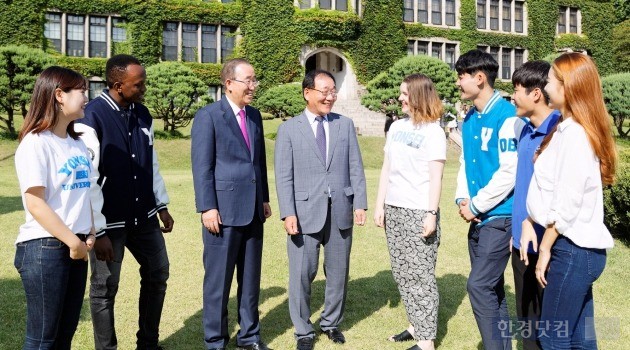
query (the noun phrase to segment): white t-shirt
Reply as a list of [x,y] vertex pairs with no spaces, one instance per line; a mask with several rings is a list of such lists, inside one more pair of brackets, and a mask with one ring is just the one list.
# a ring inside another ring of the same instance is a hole
[[393,123],[388,133],[384,150],[389,159],[390,167],[385,203],[394,206],[413,209],[429,210],[429,170],[428,165],[430,161],[446,160],[446,137],[444,131],[437,122],[414,125],[410,118],[406,118]]
[[81,140],[75,140],[68,136],[64,139],[58,137],[48,130],[37,134],[30,133],[23,138],[18,147],[15,154],[15,162],[26,219],[24,224],[20,228],[16,243],[41,238],[52,237],[33,217],[26,207],[25,193],[29,188],[41,186],[45,187],[45,201],[73,233],[88,234],[92,226],[89,191],[91,186],[90,175],[93,168],[87,148]]

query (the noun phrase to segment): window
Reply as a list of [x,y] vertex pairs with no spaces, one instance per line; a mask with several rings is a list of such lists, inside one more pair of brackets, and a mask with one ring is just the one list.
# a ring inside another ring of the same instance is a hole
[[182,23],[182,61],[189,62],[197,62],[197,49],[198,45],[197,38],[198,25],[194,24]]
[[499,28],[499,0],[490,0],[490,29],[493,30],[498,30]]
[[502,30],[507,32],[511,31],[511,0],[503,0],[502,21]]
[[89,57],[107,57],[107,42],[106,38],[107,26],[107,17],[99,17],[91,16],[90,19],[90,32]]
[[526,52],[524,49],[503,47],[490,47],[481,45],[476,47],[482,51],[490,53],[499,65],[499,73],[498,78],[505,80],[510,80],[515,69],[519,68],[525,61]]
[[446,0],[445,3],[445,7],[446,17],[445,24],[448,26],[455,26],[456,22],[456,5],[455,0]]
[[441,0],[432,0],[432,9],[431,14],[432,12],[432,18],[431,20],[432,24],[441,25],[442,21]]
[[166,22],[164,25],[163,35],[162,56],[163,61],[174,61],[178,59],[177,55],[178,41],[178,35],[177,30],[178,24],[174,22]]
[[202,38],[202,42],[201,63],[217,63],[217,26],[213,25],[202,25],[202,30],[201,34]]
[[561,7],[559,8],[558,19],[557,30],[559,34],[567,33],[566,28],[566,16],[565,16],[567,9],[566,7]]
[[235,0],[221,0],[222,3],[231,3]]
[[319,0],[319,5],[320,9],[323,9],[328,10],[332,9],[332,5],[331,0]]
[[[501,31],[511,33],[524,33],[525,27],[524,0],[477,0],[477,28],[484,30]],[[489,23],[487,20],[489,17]]]
[[486,27],[486,0],[478,0],[477,3],[477,28],[480,29],[485,29]]
[[502,52],[501,69],[501,78],[504,79],[511,79],[511,49],[506,48],[502,48]]
[[409,22],[413,22],[414,20],[414,16],[413,1],[411,0],[404,0],[403,15],[403,21]]
[[232,55],[233,50],[235,46],[235,36],[236,28],[228,26],[221,26],[221,60],[224,61],[230,56]]
[[440,38],[436,38],[436,40],[432,39],[428,40],[408,40],[408,55],[429,55],[445,62],[453,69],[457,59],[458,45],[456,42],[449,42],[448,40]]
[[101,57],[105,58],[111,56],[115,50],[113,43],[121,43],[127,40],[125,24],[125,20],[119,17],[83,15],[77,14],[67,14],[51,12],[45,14],[44,35],[58,52],[69,56],[80,57]]
[[212,85],[210,85],[208,90],[208,94],[213,100],[214,101],[218,101],[221,97],[221,90],[220,86]]
[[339,11],[348,11],[348,4],[347,0],[336,0],[335,5],[335,9]]
[[515,17],[514,26],[515,32],[519,33],[523,33],[524,29],[524,11],[523,2],[519,1],[517,1],[514,5],[514,19]]
[[428,23],[428,1],[430,0],[417,0],[417,5],[418,9],[417,14],[417,22],[422,23]]
[[455,68],[456,58],[456,45],[454,44],[446,44],[445,57],[445,61],[449,66],[453,71]]
[[123,19],[117,18],[112,18],[112,41],[115,42],[124,42],[127,40],[126,33],[125,22]]
[[67,31],[66,52],[68,56],[83,57],[84,55],[84,36],[85,38],[84,30],[84,26],[85,16],[69,15],[67,17]]
[[306,9],[311,8],[311,0],[300,0],[299,4],[299,8],[302,9]]
[[88,96],[89,100],[91,100],[97,97],[101,94],[102,90],[106,88],[106,83],[103,81],[89,81],[89,91]]
[[578,29],[578,10],[575,8],[569,8],[569,32],[577,34],[578,32],[577,27]]
[[56,51],[60,52],[62,51],[61,42],[62,37],[61,36],[62,15],[59,13],[46,13],[45,16],[46,22],[45,24],[44,35],[52,44]]

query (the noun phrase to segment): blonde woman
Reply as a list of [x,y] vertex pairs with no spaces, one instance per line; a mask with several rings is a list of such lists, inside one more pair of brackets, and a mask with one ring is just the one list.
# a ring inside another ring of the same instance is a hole
[[435,275],[437,252],[440,241],[439,208],[443,170],[446,157],[446,135],[438,123],[444,109],[431,79],[421,74],[413,74],[406,77],[401,84],[399,100],[402,105],[402,111],[410,117],[393,122],[387,137],[374,217],[375,225],[385,227],[393,274],[406,309],[410,325],[406,330],[389,338],[390,341],[403,341],[415,339],[418,343],[407,350],[432,350],[437,333],[439,297]]

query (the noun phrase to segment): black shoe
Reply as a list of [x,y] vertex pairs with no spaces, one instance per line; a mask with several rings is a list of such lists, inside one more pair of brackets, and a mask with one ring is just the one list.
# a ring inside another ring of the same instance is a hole
[[296,350],[313,350],[314,346],[314,339],[309,337],[305,337],[307,338],[302,338],[298,339],[297,343]]
[[211,348],[208,350],[226,350],[226,348]]
[[269,349],[262,341],[260,342],[258,342],[246,345],[238,345],[236,349],[239,350],[271,350],[273,349]]
[[415,338],[406,330],[405,330],[400,333],[389,337],[388,340],[394,342],[401,342],[413,340]]
[[342,332],[337,328],[333,328],[331,329],[322,331],[327,335],[327,337],[335,343],[340,344],[344,344],[345,342],[345,338]]
[[422,350],[417,344],[407,349],[408,350]]

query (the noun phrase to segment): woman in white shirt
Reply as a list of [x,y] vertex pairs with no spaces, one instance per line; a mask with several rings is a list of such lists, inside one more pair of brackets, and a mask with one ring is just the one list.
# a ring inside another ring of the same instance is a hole
[[390,255],[393,275],[405,306],[410,325],[406,330],[389,338],[390,341],[405,341],[415,339],[418,343],[407,350],[433,350],[437,331],[439,297],[435,275],[435,268],[440,237],[439,214],[438,210],[441,191],[443,169],[446,157],[446,136],[439,123],[443,108],[433,83],[426,75],[412,74],[404,79],[400,87],[401,110],[410,117],[393,122],[387,136],[384,159],[379,185],[374,220],[376,225],[385,228]]
[[545,89],[549,95],[551,107],[562,112],[562,119],[556,130],[548,135],[542,142],[535,161],[534,172],[528,192],[527,207],[530,217],[523,224],[523,235],[521,239],[521,258],[525,260],[529,243],[536,249],[536,236],[531,225],[531,220],[547,228],[540,244],[536,276],[544,290],[541,319],[538,329],[539,338],[543,349],[597,349],[594,330],[592,285],[603,271],[606,261],[606,249],[613,247],[613,239],[604,224],[602,185],[613,184],[616,161],[616,150],[609,119],[603,99],[600,79],[595,64],[588,56],[578,53],[567,53],[556,59],[549,73],[548,83]]
[[20,142],[15,155],[15,162],[26,218],[25,222],[20,228],[16,243],[16,252],[14,264],[22,280],[26,296],[27,323],[24,349],[70,349],[72,339],[78,323],[86,285],[88,252],[94,243],[94,231],[89,194],[92,165],[88,151],[73,126],[73,121],[83,117],[83,109],[87,99],[85,95],[88,83],[83,76],[69,69],[53,66],[43,71],[36,81],[28,112],[19,135]]

